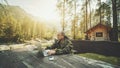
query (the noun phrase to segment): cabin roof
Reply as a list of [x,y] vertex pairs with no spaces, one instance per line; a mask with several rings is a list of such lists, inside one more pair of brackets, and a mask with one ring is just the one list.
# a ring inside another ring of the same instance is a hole
[[100,23],[96,25],[86,31],[86,33],[87,33],[92,30],[98,27],[102,26],[108,29],[109,31],[111,28],[112,27],[105,25],[104,25]]

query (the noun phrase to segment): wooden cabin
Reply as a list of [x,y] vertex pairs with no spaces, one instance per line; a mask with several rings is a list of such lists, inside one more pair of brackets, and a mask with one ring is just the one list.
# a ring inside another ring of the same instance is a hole
[[95,26],[86,31],[86,36],[87,36],[89,40],[98,41],[106,41],[110,40],[109,36],[109,32],[111,29],[111,27],[105,25],[98,23],[100,24],[98,24]]

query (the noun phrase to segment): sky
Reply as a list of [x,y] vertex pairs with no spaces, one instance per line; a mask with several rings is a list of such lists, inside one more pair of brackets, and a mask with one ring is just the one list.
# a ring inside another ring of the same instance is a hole
[[[57,11],[56,4],[57,0],[7,0],[10,6],[11,5],[20,6],[22,8],[28,13],[38,18],[39,19],[45,20],[49,22],[47,23],[50,24],[57,25],[57,27],[60,27],[60,22],[59,24],[60,20],[60,17],[58,12]],[[0,0],[0,3],[5,3],[4,0]]]

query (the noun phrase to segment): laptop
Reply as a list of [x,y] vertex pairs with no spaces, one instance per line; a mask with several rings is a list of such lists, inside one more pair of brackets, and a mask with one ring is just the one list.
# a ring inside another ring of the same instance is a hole
[[42,46],[40,42],[38,42],[35,44],[38,48],[38,55],[41,57],[46,56],[50,56],[46,53],[49,53],[47,52],[51,50],[46,50],[42,48]]
[[51,50],[48,50],[43,49],[40,43],[41,42],[37,42],[36,46],[38,46],[38,50],[39,50],[37,54],[38,57],[43,57],[50,56],[47,58],[51,61],[55,60],[54,59],[54,56],[51,56],[46,53],[49,53],[47,52]]

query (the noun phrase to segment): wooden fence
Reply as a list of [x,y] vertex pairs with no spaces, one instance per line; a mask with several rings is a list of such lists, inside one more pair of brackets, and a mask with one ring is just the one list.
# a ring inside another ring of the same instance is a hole
[[103,41],[84,41],[74,40],[73,42],[72,40],[74,47],[74,48],[77,52],[75,53],[95,53],[104,55],[109,56],[115,56],[120,57],[120,43],[119,42],[115,42]]

